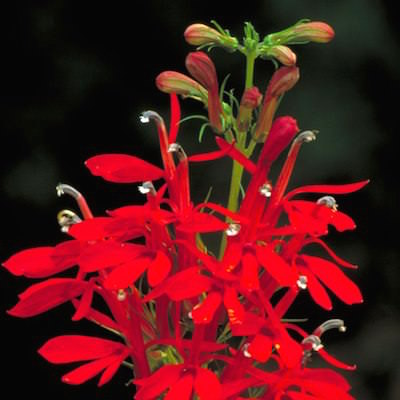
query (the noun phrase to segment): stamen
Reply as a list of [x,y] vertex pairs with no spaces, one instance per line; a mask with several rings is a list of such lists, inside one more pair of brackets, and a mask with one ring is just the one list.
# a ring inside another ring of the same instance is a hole
[[66,210],[61,210],[57,215],[57,221],[61,228],[61,232],[66,233],[67,233],[71,225],[78,223],[82,221],[80,217],[77,214],[70,210],[64,209]]
[[142,113],[139,118],[141,123],[149,123],[151,119],[155,120],[158,123],[163,123],[163,119],[162,118],[158,113],[154,111],[149,110]]
[[333,329],[337,329],[341,332],[346,332],[346,326],[344,325],[344,321],[339,319],[330,319],[323,323],[318,327],[314,330],[313,334],[321,338],[322,334],[329,330]]
[[138,189],[141,194],[150,194],[150,193],[154,195],[156,194],[156,191],[154,186],[151,181],[146,181],[141,184],[143,185],[138,186]]
[[338,207],[338,205],[334,197],[332,196],[324,196],[317,200],[317,204],[320,205],[324,205],[333,210],[333,211],[337,211]]
[[74,198],[76,201],[84,218],[89,219],[93,218],[93,215],[85,199],[81,193],[73,187],[69,185],[61,183],[56,186],[57,195],[60,197],[65,194],[67,194]]
[[225,231],[226,235],[231,237],[239,234],[241,228],[240,224],[236,223],[230,223],[228,227]]
[[296,282],[296,283],[299,288],[303,290],[307,289],[307,282],[308,284],[307,276],[301,274]]
[[252,356],[250,352],[248,350],[250,344],[249,343],[245,343],[242,348],[243,355],[247,358],[251,358]]
[[312,130],[314,131],[308,130],[299,134],[294,141],[296,144],[299,143],[308,143],[313,141],[316,140],[316,133],[318,133],[318,131]]
[[312,334],[303,339],[302,344],[311,344],[311,346],[312,350],[317,351],[321,350],[324,347],[319,336]]
[[268,198],[271,197],[272,191],[272,185],[270,183],[266,182],[259,188],[259,193],[264,196]]
[[127,295],[126,291],[124,289],[120,289],[119,291],[118,289],[117,297],[118,301],[124,301],[126,299]]
[[181,161],[187,160],[187,156],[183,149],[183,148],[180,144],[176,143],[170,143],[168,147],[168,153],[176,153],[180,162]]

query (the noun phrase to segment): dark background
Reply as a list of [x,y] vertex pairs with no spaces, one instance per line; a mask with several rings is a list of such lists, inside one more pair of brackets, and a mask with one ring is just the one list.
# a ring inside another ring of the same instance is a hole
[[[311,329],[328,318],[342,317],[349,329],[345,335],[327,334],[324,342],[328,350],[349,363],[356,362],[360,368],[354,373],[346,375],[352,383],[354,397],[363,400],[400,398],[399,321],[399,254],[397,249],[399,216],[398,147],[398,96],[400,83],[399,64],[400,59],[397,14],[389,1],[377,0],[296,1],[284,0],[235,2],[229,1],[177,1],[107,2],[54,0],[50,1],[13,1],[3,11],[2,33],[1,116],[0,179],[2,223],[0,243],[0,258],[4,260],[19,249],[55,244],[64,239],[56,223],[56,213],[64,207],[76,208],[71,199],[55,197],[55,186],[60,181],[74,185],[85,194],[95,214],[100,215],[106,209],[141,201],[135,186],[113,185],[91,176],[82,163],[92,155],[109,152],[130,153],[159,163],[156,132],[152,126],[139,126],[138,115],[145,109],[155,109],[168,120],[168,97],[155,89],[154,77],[166,68],[184,72],[184,57],[191,49],[183,40],[182,33],[189,23],[215,20],[241,38],[243,21],[251,21],[262,35],[284,28],[302,18],[327,21],[336,29],[336,38],[331,44],[296,47],[302,80],[285,98],[279,113],[294,115],[302,129],[320,129],[318,140],[302,150],[292,184],[347,182],[370,178],[372,182],[362,192],[338,199],[340,209],[352,215],[358,225],[358,231],[332,236],[329,242],[340,255],[361,266],[358,272],[348,274],[362,287],[365,303],[350,308],[336,301],[334,311],[324,314],[304,296],[290,316],[309,317]],[[133,389],[123,386],[130,376],[124,372],[101,390],[91,383],[76,388],[60,384],[61,375],[72,368],[48,365],[35,352],[49,337],[67,333],[103,334],[85,323],[80,326],[69,321],[71,309],[66,306],[30,320],[12,319],[4,313],[17,301],[16,295],[28,286],[29,282],[0,271],[1,360],[3,369],[2,389],[16,399],[45,395],[50,398],[67,399],[75,398],[128,399]],[[226,191],[224,184],[229,174],[228,164],[222,163],[193,168],[193,188],[196,202],[204,197],[210,184],[214,187],[213,201],[217,201]],[[243,58],[238,54],[229,55],[217,48],[212,53],[221,79],[234,70],[227,87],[236,87],[237,97],[242,90]],[[181,129],[180,142],[191,155],[199,125],[188,123]],[[261,60],[257,63],[256,80],[263,92],[273,67]],[[190,101],[182,103],[184,115],[203,112],[199,106]],[[204,144],[212,143],[209,132]]]

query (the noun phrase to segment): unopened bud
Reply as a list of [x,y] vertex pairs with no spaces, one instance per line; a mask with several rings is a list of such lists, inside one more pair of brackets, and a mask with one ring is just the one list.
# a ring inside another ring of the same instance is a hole
[[270,163],[274,162],[276,159],[292,141],[294,137],[299,131],[296,120],[289,116],[283,116],[276,119],[273,123],[269,133],[265,142],[265,149],[263,152]]
[[254,135],[254,139],[260,142],[263,142],[267,136],[272,124],[273,119],[278,105],[280,96],[292,88],[297,82],[299,78],[299,68],[292,66],[294,67],[281,67],[274,73],[269,83],[257,124],[256,130]]
[[282,31],[271,34],[264,38],[264,45],[301,44],[311,42],[326,43],[332,40],[335,34],[333,28],[329,25],[323,22],[316,21],[312,22],[305,21],[301,21],[296,24]]
[[266,46],[261,46],[261,58],[273,58],[277,60],[282,64],[286,66],[293,66],[296,64],[297,58],[296,54],[288,47],[283,45],[277,45],[272,47]]
[[189,44],[197,46],[219,46],[232,51],[236,50],[238,43],[237,39],[230,36],[227,32],[225,33],[220,32],[213,28],[203,24],[196,23],[191,25],[185,30],[184,35],[185,39]]
[[211,125],[216,132],[220,133],[224,131],[223,116],[224,115],[221,102],[219,96],[219,88],[216,70],[213,61],[203,52],[200,51],[189,53],[186,59],[186,66],[191,75],[203,85],[208,91],[208,106],[209,120]]
[[299,79],[299,68],[292,66],[294,67],[282,67],[277,70],[273,75],[269,83],[267,90],[266,97],[278,97],[288,91],[296,84]]
[[191,78],[181,73],[173,71],[166,71],[159,74],[156,79],[156,85],[159,90],[165,93],[175,93],[181,95],[185,97],[190,97],[195,99],[200,100],[206,103],[208,95],[207,94],[207,90],[201,85],[197,82]]
[[240,104],[239,112],[237,120],[238,127],[240,131],[247,131],[248,128],[251,121],[252,115],[252,111],[260,105],[262,99],[262,95],[257,87],[252,87],[245,90],[242,97]]

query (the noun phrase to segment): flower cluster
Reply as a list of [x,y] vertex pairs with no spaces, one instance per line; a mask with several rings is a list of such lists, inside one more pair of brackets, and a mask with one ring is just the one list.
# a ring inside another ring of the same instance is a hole
[[[275,116],[284,94],[294,87],[299,78],[295,52],[287,45],[310,42],[328,42],[334,35],[332,28],[324,23],[303,20],[288,29],[268,35],[262,41],[250,22],[245,24],[245,36],[242,43],[214,22],[215,28],[201,24],[190,25],[185,32],[187,43],[202,47],[219,47],[246,56],[246,82],[240,101],[219,84],[215,65],[208,55],[198,49],[187,56],[186,66],[190,76],[174,71],[163,72],[156,79],[157,88],[171,95],[171,122],[168,130],[161,116],[153,111],[143,112],[141,122],[154,122],[159,136],[162,167],[127,154],[105,154],[92,157],[85,163],[91,173],[110,182],[138,185],[145,201],[139,205],[128,205],[109,211],[103,216],[94,216],[81,193],[69,185],[59,184],[57,193],[71,195],[79,205],[81,217],[69,210],[60,211],[58,221],[68,239],[56,245],[26,249],[10,257],[3,265],[12,274],[29,278],[46,278],[23,292],[9,314],[23,318],[38,315],[67,302],[73,305],[72,321],[87,319],[116,335],[116,340],[80,335],[63,335],[49,340],[39,350],[40,355],[53,364],[82,362],[61,378],[66,384],[80,384],[100,374],[98,385],[106,384],[122,366],[132,368],[137,400],[163,399],[167,400],[278,399],[302,400],[329,399],[352,400],[347,381],[332,369],[311,367],[311,356],[314,351],[334,367],[350,370],[355,368],[336,359],[323,349],[322,334],[329,329],[346,330],[342,320],[330,319],[308,332],[284,316],[301,291],[308,292],[311,300],[324,309],[332,310],[331,293],[348,305],[362,302],[362,296],[357,286],[342,270],[357,268],[335,254],[324,240],[331,226],[339,232],[355,229],[355,222],[338,208],[334,196],[360,190],[368,181],[339,185],[309,185],[286,191],[301,146],[316,139],[316,131],[301,131],[292,116]],[[222,157],[232,158],[232,174],[227,206],[206,199],[202,204],[192,204],[189,170],[191,163],[210,162]],[[177,140],[180,110],[177,94],[200,101],[209,111],[201,133],[210,126],[215,138],[216,151],[187,155]],[[253,83],[254,67],[256,58],[273,60],[276,68],[263,95]],[[213,254],[206,245],[209,232],[220,232],[219,254]],[[271,165],[288,148],[286,158],[276,180],[270,180]],[[309,244],[318,245],[327,256],[322,257],[306,254]],[[249,182],[245,190],[240,190],[243,174],[248,174]],[[92,301],[96,297],[103,299],[104,308]],[[252,155],[258,145],[260,149],[256,161]]]

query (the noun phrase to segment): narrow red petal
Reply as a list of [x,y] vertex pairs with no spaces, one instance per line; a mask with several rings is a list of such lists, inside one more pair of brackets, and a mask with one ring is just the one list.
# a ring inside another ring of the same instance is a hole
[[20,300],[13,308],[8,311],[9,314],[14,316],[23,318],[37,315],[47,311],[82,294],[88,283],[67,278],[53,278],[30,286],[27,290],[19,295]]
[[257,258],[260,263],[264,268],[280,285],[285,286],[291,286],[295,283],[297,279],[296,275],[291,267],[275,252],[271,246],[256,246],[256,254]]
[[346,194],[354,192],[359,190],[369,183],[369,180],[365,180],[360,182],[348,184],[336,185],[309,185],[297,188],[289,192],[284,198],[289,199],[298,194],[303,193],[315,193],[338,194]]
[[66,374],[62,378],[62,382],[73,385],[78,385],[83,383],[87,381],[97,375],[111,364],[119,360],[118,356],[113,355],[108,357],[103,358],[90,362],[79,367]]
[[210,214],[197,212],[193,212],[190,219],[178,225],[177,229],[184,232],[193,232],[200,233],[209,232],[213,232],[225,230],[228,226],[228,224],[216,217]]
[[166,396],[165,395],[164,400],[189,400],[193,397],[191,397],[193,386],[193,376],[190,374],[186,374],[172,385]]
[[56,337],[49,340],[38,350],[39,354],[49,362],[57,364],[69,363],[79,361],[85,361],[103,358],[113,355],[119,355],[126,347],[121,343],[105,339],[95,337],[75,335],[65,335]]
[[247,252],[243,254],[241,261],[242,268],[241,272],[240,283],[241,287],[251,291],[252,290],[256,290],[260,288],[258,273],[258,269],[259,265],[257,259],[251,252]]
[[256,165],[237,149],[233,147],[227,142],[223,139],[217,136],[216,135],[215,139],[218,146],[223,150],[227,148],[230,148],[228,152],[228,155],[233,159],[243,166],[249,173],[253,174],[256,170]]
[[208,277],[199,273],[199,269],[196,267],[190,267],[181,272],[177,273],[173,277],[169,278],[169,284],[167,288],[166,292],[170,298],[175,301],[180,301],[184,299],[188,299],[196,296],[210,289],[212,282],[212,280]]
[[197,305],[193,308],[191,313],[193,321],[197,324],[205,324],[209,323],[213,320],[215,313],[220,305],[222,301],[222,296],[217,292],[210,292],[207,297],[203,301],[203,302]]
[[95,156],[89,159],[85,163],[93,175],[103,177],[106,181],[121,183],[131,183],[156,180],[162,177],[164,174],[163,170],[139,158],[130,155],[120,154],[106,154]]
[[328,353],[323,349],[322,349],[318,351],[318,354],[327,362],[337,368],[343,369],[345,370],[352,371],[356,370],[356,365],[350,365],[343,362],[337,359]]
[[169,143],[175,143],[176,141],[177,136],[179,127],[179,122],[181,117],[181,113],[180,109],[179,102],[177,95],[175,93],[171,93],[170,96],[171,116],[169,134]]
[[155,258],[151,261],[147,272],[147,276],[149,285],[153,287],[159,285],[169,274],[172,268],[172,264],[170,258],[162,251],[157,251]]
[[85,272],[94,272],[106,268],[115,266],[132,261],[142,255],[144,250],[144,246],[128,243],[120,243],[109,240],[87,245],[79,258],[79,264]]
[[115,290],[124,289],[133,284],[145,271],[149,266],[151,262],[151,258],[147,257],[140,257],[128,262],[127,262],[122,265],[115,268],[104,281],[104,287],[108,289]]
[[110,381],[114,376],[118,370],[120,368],[121,364],[127,356],[129,354],[126,352],[121,355],[116,357],[114,361],[108,365],[102,374],[98,384],[99,387],[102,386]]
[[350,391],[351,387],[345,378],[334,370],[325,368],[317,368],[309,369],[307,368],[303,370],[302,376],[306,379],[318,380],[323,382],[332,383],[339,387],[345,391]]
[[362,295],[359,289],[334,263],[318,257],[303,255],[302,257],[311,271],[331,290],[344,302],[347,304],[361,303],[363,300]]
[[216,375],[211,371],[207,369],[201,368],[197,368],[194,383],[194,390],[201,400],[221,400],[222,396],[222,390],[221,385]]
[[261,334],[257,334],[251,342],[247,350],[251,355],[254,359],[264,364],[269,358],[271,354],[272,348],[272,342],[271,338]]
[[67,233],[76,239],[83,241],[101,240],[107,236],[106,228],[109,223],[113,220],[111,217],[97,217],[88,219],[81,222],[73,225],[69,229]]
[[304,274],[307,278],[307,288],[312,299],[319,305],[323,308],[327,310],[332,310],[332,303],[329,296],[327,292],[315,276],[311,273],[304,271]]
[[2,264],[11,273],[17,276],[21,276],[22,275],[31,278],[43,278],[61,272],[75,264],[73,260],[71,260],[58,262],[52,257],[54,252],[55,247],[38,247],[36,248],[26,249],[15,254]]
[[84,292],[79,302],[79,305],[75,313],[72,318],[73,321],[77,321],[82,319],[82,318],[86,317],[90,310],[93,297],[93,293],[94,285],[92,282],[90,282]]
[[165,365],[159,369],[155,372],[149,377],[141,379],[135,379],[133,383],[142,387],[137,391],[135,396],[135,400],[153,400],[179,380],[181,371],[182,369],[182,365]]

